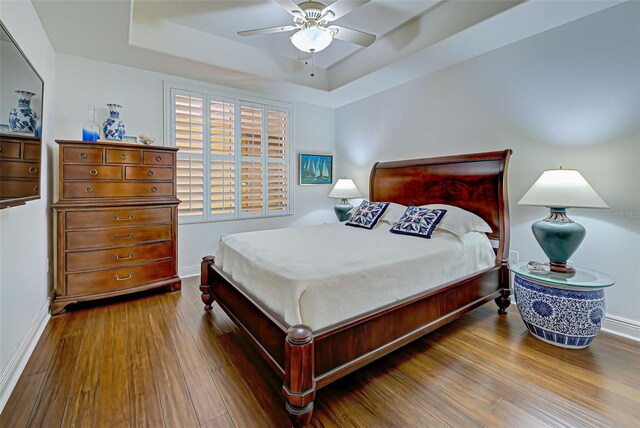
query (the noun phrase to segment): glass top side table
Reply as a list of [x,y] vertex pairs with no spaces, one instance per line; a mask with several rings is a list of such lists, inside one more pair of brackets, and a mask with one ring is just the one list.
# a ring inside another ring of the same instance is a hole
[[575,267],[575,275],[560,274],[553,272],[537,272],[529,270],[527,261],[509,263],[509,268],[514,274],[514,292],[518,309],[530,333],[542,341],[561,347],[579,349],[587,347],[600,331],[605,312],[604,288],[614,285],[614,279],[607,275],[590,269]]

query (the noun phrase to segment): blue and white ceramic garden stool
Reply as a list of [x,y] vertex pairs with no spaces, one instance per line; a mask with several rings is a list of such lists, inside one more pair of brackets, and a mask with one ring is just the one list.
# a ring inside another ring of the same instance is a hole
[[514,274],[514,293],[518,309],[530,333],[542,341],[565,348],[579,349],[587,347],[600,331],[605,312],[605,303],[604,288],[611,286],[615,283],[614,279],[604,274],[585,268],[575,267],[576,272],[572,275],[549,272],[543,273],[529,271],[528,262],[509,262],[509,268]]

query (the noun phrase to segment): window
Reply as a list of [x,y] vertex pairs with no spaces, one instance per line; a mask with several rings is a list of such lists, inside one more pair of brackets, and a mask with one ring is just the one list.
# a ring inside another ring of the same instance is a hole
[[177,175],[178,197],[182,202],[178,208],[180,223],[259,217],[290,214],[292,210],[290,196],[290,108],[285,106],[174,88],[168,88],[167,94],[170,107],[169,128],[172,143],[180,149],[177,156]]

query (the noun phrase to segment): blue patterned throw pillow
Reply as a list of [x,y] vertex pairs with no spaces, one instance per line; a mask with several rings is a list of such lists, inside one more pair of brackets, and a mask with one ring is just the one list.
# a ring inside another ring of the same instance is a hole
[[363,201],[358,208],[349,221],[345,222],[347,226],[359,227],[367,229],[373,229],[381,218],[389,206],[389,202],[373,202]]
[[441,209],[421,208],[412,205],[408,207],[395,226],[390,229],[390,233],[403,234],[417,236],[429,239],[446,213],[446,209]]

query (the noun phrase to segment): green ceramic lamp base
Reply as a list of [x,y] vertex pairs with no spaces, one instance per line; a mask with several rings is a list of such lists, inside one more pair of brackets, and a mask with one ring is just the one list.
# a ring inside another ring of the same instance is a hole
[[349,220],[352,216],[349,212],[353,207],[353,205],[349,203],[345,198],[342,201],[334,206],[334,210],[339,221],[341,222]]
[[567,261],[580,245],[586,235],[586,229],[581,225],[573,221],[567,217],[565,208],[550,208],[550,215],[543,220],[538,221],[532,224],[532,230],[535,237],[540,246],[550,260],[550,270],[559,273],[570,274],[576,272],[573,268],[567,265]]

